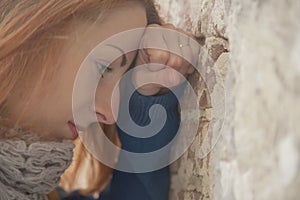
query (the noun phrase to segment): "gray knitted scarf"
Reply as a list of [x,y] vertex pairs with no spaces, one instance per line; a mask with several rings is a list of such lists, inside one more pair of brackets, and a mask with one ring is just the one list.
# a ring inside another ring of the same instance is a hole
[[[47,194],[56,188],[60,180],[61,175],[70,164],[72,160],[74,144],[72,143],[66,143],[50,141],[40,141],[36,134],[30,133],[14,139],[0,139],[0,200],[43,200],[47,199]],[[2,128],[0,123],[0,136],[22,131],[21,129],[15,128],[9,130]]]

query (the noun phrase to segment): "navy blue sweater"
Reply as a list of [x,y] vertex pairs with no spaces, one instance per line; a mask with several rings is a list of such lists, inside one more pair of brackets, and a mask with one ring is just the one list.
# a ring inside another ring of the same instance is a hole
[[[168,144],[175,136],[178,130],[180,122],[180,117],[178,109],[178,101],[176,97],[172,92],[168,92],[167,94],[155,96],[144,96],[139,94],[138,92],[134,92],[130,100],[129,107],[129,112],[133,121],[140,126],[145,126],[150,123],[149,112],[150,107],[155,104],[159,104],[164,107],[167,114],[167,119],[162,129],[154,136],[147,138],[140,138],[134,137],[126,133],[118,127],[117,128],[120,140],[122,144],[122,149],[132,152],[141,153],[146,153],[158,150]],[[170,177],[169,166],[155,171],[144,173],[129,173],[116,170],[113,171],[113,176],[110,184],[99,196],[98,200],[167,200],[169,191]],[[64,199],[64,200],[71,199],[82,199],[80,200],[89,199],[94,199],[90,197],[84,197],[75,192]],[[122,116],[123,108],[126,109],[125,105],[120,104],[120,112],[119,116]],[[181,86],[176,88],[182,93],[184,87]],[[156,118],[160,119],[161,115],[154,114],[154,119]],[[124,161],[125,157],[120,154],[120,160]],[[153,160],[150,162],[160,162],[159,157],[157,161]],[[154,165],[158,163],[151,163]]]

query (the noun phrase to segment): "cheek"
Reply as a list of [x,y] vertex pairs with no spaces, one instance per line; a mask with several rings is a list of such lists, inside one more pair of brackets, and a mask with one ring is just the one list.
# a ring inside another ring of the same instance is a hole
[[112,108],[112,113],[115,119],[117,119],[118,114],[119,110],[120,98],[120,93],[119,84],[112,92],[111,104]]
[[106,116],[106,117],[110,122],[117,119],[119,109],[120,95],[119,85],[112,81],[108,83],[99,84],[97,88],[95,100],[95,108],[96,112],[99,112]]

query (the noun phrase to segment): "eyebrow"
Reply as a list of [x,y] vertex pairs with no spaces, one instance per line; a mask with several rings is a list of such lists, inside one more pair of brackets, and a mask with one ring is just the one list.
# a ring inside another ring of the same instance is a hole
[[120,67],[121,67],[125,66],[127,62],[127,58],[125,52],[119,47],[112,44],[105,44],[108,46],[118,49],[122,54],[122,59]]

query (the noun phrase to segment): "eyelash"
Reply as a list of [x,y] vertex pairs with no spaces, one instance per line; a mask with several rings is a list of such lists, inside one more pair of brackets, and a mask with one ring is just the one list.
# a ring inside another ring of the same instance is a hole
[[111,73],[113,69],[109,67],[98,62],[96,62],[96,66],[100,75],[101,75],[101,78],[105,77],[103,75],[106,70],[108,73]]

